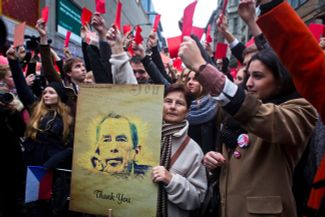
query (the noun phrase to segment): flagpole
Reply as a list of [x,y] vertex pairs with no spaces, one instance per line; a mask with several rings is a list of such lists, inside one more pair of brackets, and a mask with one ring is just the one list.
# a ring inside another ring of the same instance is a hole
[[112,209],[108,209],[108,217],[112,217]]

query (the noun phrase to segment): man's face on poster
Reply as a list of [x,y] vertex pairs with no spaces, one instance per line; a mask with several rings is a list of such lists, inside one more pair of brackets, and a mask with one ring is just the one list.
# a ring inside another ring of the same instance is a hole
[[130,126],[129,122],[125,119],[107,118],[101,125],[99,135],[99,139],[97,144],[98,148],[98,153],[102,166],[102,171],[110,173],[119,173],[123,172],[128,165],[129,161],[133,160],[135,153],[133,146]]

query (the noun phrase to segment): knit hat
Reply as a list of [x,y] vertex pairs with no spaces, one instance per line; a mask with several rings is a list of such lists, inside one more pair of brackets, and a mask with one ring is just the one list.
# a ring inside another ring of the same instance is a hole
[[65,88],[61,82],[52,82],[46,87],[52,87],[57,93],[63,103],[67,102],[68,98],[65,91]]
[[7,58],[2,55],[0,55],[0,65],[9,65]]

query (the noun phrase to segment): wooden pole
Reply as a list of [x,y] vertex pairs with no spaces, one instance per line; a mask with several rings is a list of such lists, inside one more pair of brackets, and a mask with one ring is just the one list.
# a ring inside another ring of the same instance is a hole
[[112,217],[112,209],[108,209],[108,217]]

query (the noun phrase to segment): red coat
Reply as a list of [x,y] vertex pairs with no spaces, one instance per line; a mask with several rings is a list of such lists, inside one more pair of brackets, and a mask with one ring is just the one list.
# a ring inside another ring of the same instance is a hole
[[[260,17],[257,22],[272,48],[275,50],[282,62],[287,68],[291,74],[298,92],[316,107],[322,118],[323,122],[325,122],[325,56],[318,43],[306,26],[296,13],[287,2],[283,2],[271,10]],[[325,195],[325,156],[324,156],[313,182],[314,185],[308,202],[308,206],[316,211],[319,207],[321,202]],[[315,187],[322,182],[324,184]]]
[[271,10],[259,17],[257,22],[262,31],[272,47],[291,74],[298,92],[310,102],[317,110],[320,114],[323,121],[325,124],[325,59],[324,54],[315,38],[304,23],[287,2],[283,2]]

